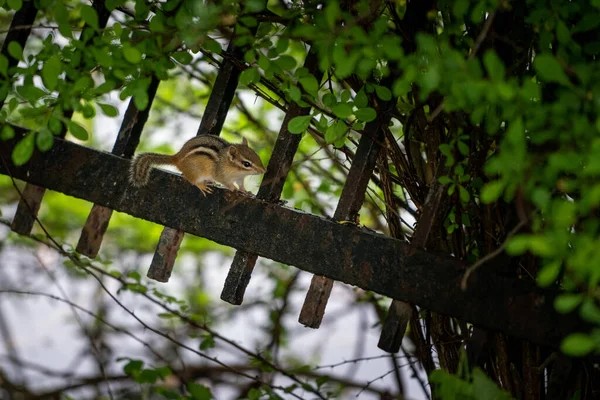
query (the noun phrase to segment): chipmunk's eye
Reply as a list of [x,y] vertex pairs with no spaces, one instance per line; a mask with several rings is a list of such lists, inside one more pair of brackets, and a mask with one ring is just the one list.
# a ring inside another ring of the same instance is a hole
[[243,163],[242,163],[245,168],[250,168],[252,164],[248,161],[243,161]]

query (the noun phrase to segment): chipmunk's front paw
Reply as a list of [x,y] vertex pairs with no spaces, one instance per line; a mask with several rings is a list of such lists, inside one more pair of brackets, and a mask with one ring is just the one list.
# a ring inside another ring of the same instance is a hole
[[196,185],[199,188],[205,198],[208,194],[212,194],[213,190],[213,188],[205,183],[200,183]]

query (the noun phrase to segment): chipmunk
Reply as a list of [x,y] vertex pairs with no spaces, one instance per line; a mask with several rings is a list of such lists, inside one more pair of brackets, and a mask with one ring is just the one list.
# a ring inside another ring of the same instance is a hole
[[148,182],[153,165],[172,165],[179,169],[188,181],[199,188],[204,196],[213,192],[208,183],[218,182],[231,190],[236,190],[234,183],[238,184],[239,190],[245,191],[244,178],[249,175],[258,175],[264,173],[265,169],[257,153],[250,148],[245,137],[241,144],[232,144],[215,135],[199,135],[187,141],[175,155],[167,155],[155,153],[143,153],[136,156],[131,164],[129,180],[136,187],[145,186]]

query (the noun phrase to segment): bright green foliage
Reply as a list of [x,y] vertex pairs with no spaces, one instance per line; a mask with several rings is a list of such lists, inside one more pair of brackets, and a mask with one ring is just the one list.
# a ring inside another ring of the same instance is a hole
[[459,366],[460,372],[454,375],[442,370],[436,370],[430,376],[431,385],[436,389],[435,393],[439,393],[440,400],[509,400],[513,399],[510,394],[500,389],[481,369],[476,367],[469,371],[466,367],[466,362],[463,352]]

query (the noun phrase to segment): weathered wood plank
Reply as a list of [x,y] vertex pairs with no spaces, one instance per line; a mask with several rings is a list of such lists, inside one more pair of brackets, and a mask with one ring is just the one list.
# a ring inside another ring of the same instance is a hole
[[[365,199],[366,190],[374,169],[381,145],[385,136],[383,128],[387,126],[391,119],[391,107],[397,103],[395,98],[390,101],[376,101],[371,104],[377,112],[377,118],[366,125],[363,134],[360,138],[356,153],[351,166],[333,217],[335,221],[355,220]],[[302,324],[311,328],[319,328],[323,318],[328,300],[334,283],[322,277],[313,277],[305,298],[298,320]],[[381,84],[386,87],[390,85],[393,78],[389,77]]]
[[10,162],[10,154],[17,141],[0,142],[0,173],[11,174],[17,178],[125,213],[281,262],[293,265],[311,273],[323,276],[474,323],[488,329],[499,331],[541,344],[557,347],[563,335],[583,327],[576,317],[556,314],[552,306],[552,293],[538,288],[530,282],[496,276],[483,268],[474,274],[467,290],[463,292],[459,285],[465,265],[451,257],[416,249],[398,240],[363,229],[337,223],[327,219],[252,198],[239,193],[219,190],[205,199],[195,187],[176,174],[154,170],[148,187],[136,190],[128,182],[129,161],[104,152],[97,151],[57,139],[52,149],[44,154],[36,153],[28,164],[17,168]]
[[[147,91],[148,101],[148,105],[145,110],[138,110],[133,97],[130,101],[123,120],[113,148],[112,153],[119,156],[131,159],[139,142],[142,130],[149,116],[150,109],[157,91],[160,80],[155,76],[153,76]],[[81,235],[76,248],[78,252],[92,258],[97,256],[112,215],[112,210],[98,205],[94,204],[82,229]]]
[[[282,191],[294,157],[303,135],[289,133],[288,124],[295,117],[309,114],[311,107],[301,107],[296,103],[292,103],[283,121],[260,187],[256,197],[273,202],[279,200]],[[257,260],[257,255],[238,250],[235,255],[228,273],[221,295],[221,299],[235,305],[239,305],[242,303],[246,288],[250,281],[251,275]],[[318,68],[318,58],[315,52],[309,52],[303,66],[316,78],[317,82],[321,81],[323,74]]]

